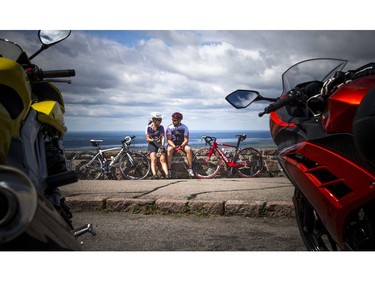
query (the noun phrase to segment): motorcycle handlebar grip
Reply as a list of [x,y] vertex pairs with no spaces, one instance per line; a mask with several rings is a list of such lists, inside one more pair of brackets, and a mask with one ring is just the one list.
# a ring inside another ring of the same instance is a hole
[[42,71],[41,69],[42,77],[45,78],[52,78],[67,77],[71,77],[75,76],[75,70],[71,69],[67,69],[63,70],[54,70]]
[[295,100],[295,99],[294,95],[290,95],[292,94],[288,95],[284,98],[277,101],[271,104],[267,107],[265,108],[263,112],[259,113],[258,116],[261,117],[265,114],[267,114],[277,110],[283,107],[291,102]]

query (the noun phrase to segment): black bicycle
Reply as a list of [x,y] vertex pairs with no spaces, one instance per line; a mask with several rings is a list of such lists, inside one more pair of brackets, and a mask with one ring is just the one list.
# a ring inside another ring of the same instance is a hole
[[[114,179],[118,178],[116,173],[119,171],[123,178],[134,180],[143,179],[147,177],[150,171],[150,161],[145,155],[130,150],[130,146],[134,142],[135,136],[126,136],[121,142],[122,146],[105,149],[101,149],[100,145],[104,140],[90,140],[91,144],[95,147],[97,151],[96,153],[88,152],[79,153],[74,156],[70,162],[70,169],[77,172],[79,179],[96,180],[105,177],[110,179]],[[115,151],[118,150],[118,152],[109,157],[105,155],[111,151]]]

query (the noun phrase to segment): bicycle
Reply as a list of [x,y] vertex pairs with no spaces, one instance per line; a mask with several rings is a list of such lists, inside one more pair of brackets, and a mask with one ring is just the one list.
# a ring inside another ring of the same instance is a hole
[[[195,154],[193,160],[193,170],[197,178],[202,179],[207,179],[214,178],[219,172],[222,166],[222,162],[225,163],[228,170],[228,175],[230,176],[237,172],[240,177],[247,178],[255,177],[260,173],[263,168],[263,160],[262,155],[259,151],[252,147],[240,148],[240,143],[246,139],[246,134],[236,135],[238,138],[237,145],[233,145],[217,142],[217,138],[208,136],[202,136],[201,139],[205,141],[211,148],[200,148]],[[223,151],[223,149],[218,148],[221,146],[235,148],[233,155],[227,154]]]
[[[150,171],[150,161],[145,155],[130,150],[130,145],[134,142],[135,136],[127,136],[121,141],[122,145],[121,147],[116,147],[105,149],[101,149],[100,144],[104,140],[96,140],[94,139],[90,140],[91,144],[96,148],[97,152],[95,153],[89,152],[79,153],[73,157],[70,163],[70,169],[77,172],[79,179],[84,179],[95,180],[100,179],[103,175],[109,178],[114,178],[115,168],[119,168],[121,174],[123,178],[132,180],[143,179],[147,177]],[[104,157],[106,152],[114,151],[119,150],[116,155],[109,158]]]

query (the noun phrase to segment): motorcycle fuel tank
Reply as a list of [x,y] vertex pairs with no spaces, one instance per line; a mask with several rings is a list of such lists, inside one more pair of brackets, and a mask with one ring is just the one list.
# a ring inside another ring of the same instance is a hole
[[357,109],[363,98],[368,92],[370,88],[375,87],[375,76],[371,75],[355,80],[350,83],[343,85],[328,98],[328,102],[326,110],[323,115],[323,120],[322,122],[324,130],[329,133],[351,133],[353,120],[356,113]]

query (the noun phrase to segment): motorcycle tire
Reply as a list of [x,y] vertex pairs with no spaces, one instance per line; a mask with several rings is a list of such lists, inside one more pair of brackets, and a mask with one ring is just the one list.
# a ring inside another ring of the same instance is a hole
[[314,209],[309,203],[303,195],[300,190],[296,188],[294,194],[293,198],[293,202],[295,207],[295,212],[297,224],[304,243],[308,251],[336,251],[340,250],[338,246],[326,229],[321,220]]

